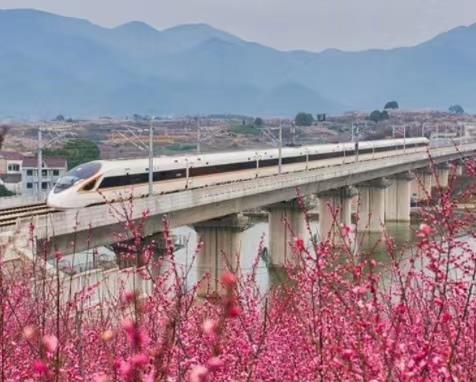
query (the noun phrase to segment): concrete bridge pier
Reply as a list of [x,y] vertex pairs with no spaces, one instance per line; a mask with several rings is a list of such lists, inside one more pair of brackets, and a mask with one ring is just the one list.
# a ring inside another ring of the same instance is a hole
[[385,191],[388,186],[389,188],[390,182],[385,178],[381,178],[374,180],[357,185],[359,193],[359,202],[357,230],[361,232],[383,232],[383,225],[385,221]]
[[386,204],[385,219],[386,221],[405,222],[410,222],[411,192],[411,184],[415,177],[414,175],[409,172],[404,172],[391,177],[388,179],[392,182],[386,191]]
[[424,168],[415,172],[416,178],[412,182],[412,193],[418,201],[426,201],[431,195],[432,183],[433,173],[430,168]]
[[456,165],[455,171],[455,175],[458,176],[462,176],[463,174],[464,166],[464,162],[461,160],[457,160],[459,161],[454,162],[455,167]]
[[351,219],[352,211],[352,198],[358,194],[358,190],[354,187],[347,187],[349,186],[322,192],[318,194],[319,204],[319,235],[321,241],[329,240],[332,241],[340,236],[340,226],[345,225],[350,226],[352,223]]
[[288,202],[283,202],[271,205],[266,208],[269,212],[269,245],[271,266],[281,267],[288,262],[292,262],[295,260],[292,248],[293,241],[296,237],[305,240],[307,235],[306,226],[305,213],[296,199]]
[[207,273],[210,275],[209,280],[204,280],[199,288],[199,294],[204,295],[209,295],[221,290],[220,279],[224,272],[229,271],[237,272],[238,261],[240,254],[240,233],[246,229],[248,225],[248,219],[239,214],[233,214],[225,217],[198,223],[193,226],[202,244],[200,252],[197,256],[197,278],[200,279]]
[[447,189],[449,182],[449,177],[450,167],[448,163],[444,162],[445,163],[438,164],[435,170],[437,177],[437,181],[433,186],[438,188],[438,184],[442,189]]

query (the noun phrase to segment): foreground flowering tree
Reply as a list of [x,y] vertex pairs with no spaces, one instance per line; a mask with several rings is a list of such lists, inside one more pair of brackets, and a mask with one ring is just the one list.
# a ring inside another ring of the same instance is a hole
[[[37,263],[12,266],[3,261],[0,283],[0,380],[12,381],[313,381],[471,381],[476,374],[476,250],[467,243],[474,238],[475,215],[473,210],[456,211],[456,204],[475,197],[474,189],[467,188],[463,194],[455,195],[450,189],[439,189],[434,204],[423,211],[416,249],[398,251],[391,237],[384,237],[389,263],[385,266],[376,262],[369,254],[354,250],[348,243],[349,227],[342,227],[340,244],[314,242],[308,248],[301,237],[291,241],[295,258],[286,266],[287,280],[266,292],[257,287],[256,276],[259,252],[252,271],[244,276],[231,270],[222,276],[222,290],[205,298],[198,295],[199,286],[189,287],[186,282],[187,271],[177,265],[170,233],[165,231],[166,249],[164,256],[155,259],[153,244],[146,244],[140,235],[142,223],[127,222],[134,238],[123,250],[137,266],[130,269],[137,283],[135,289],[123,289],[119,295],[96,304],[91,304],[91,293],[100,286],[94,283],[78,293],[68,294],[66,281],[50,275]],[[140,283],[147,281],[154,287],[147,295],[141,293]],[[476,177],[476,165],[469,161],[466,171],[471,177]]]

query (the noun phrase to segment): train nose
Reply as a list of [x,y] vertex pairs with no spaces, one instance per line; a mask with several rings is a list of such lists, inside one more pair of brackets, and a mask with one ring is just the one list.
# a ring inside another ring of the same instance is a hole
[[57,198],[52,189],[48,194],[46,203],[49,207],[56,208],[61,208],[59,207]]
[[53,190],[51,190],[47,197],[47,198],[46,202],[49,207],[57,209],[62,209],[71,208],[69,207],[68,198],[68,193],[63,191],[64,192],[55,193],[53,188]]

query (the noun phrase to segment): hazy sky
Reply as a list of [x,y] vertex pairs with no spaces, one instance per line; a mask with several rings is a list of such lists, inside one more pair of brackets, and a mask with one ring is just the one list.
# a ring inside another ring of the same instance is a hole
[[237,35],[245,39],[258,42],[281,49],[304,49],[318,51],[328,48],[337,48],[347,50],[357,50],[369,48],[385,48],[419,43],[439,33],[460,25],[468,25],[476,22],[476,0],[0,0],[0,8],[34,8],[64,15],[85,18],[101,25],[110,27],[132,20],[144,21],[159,29],[185,23],[204,22]]

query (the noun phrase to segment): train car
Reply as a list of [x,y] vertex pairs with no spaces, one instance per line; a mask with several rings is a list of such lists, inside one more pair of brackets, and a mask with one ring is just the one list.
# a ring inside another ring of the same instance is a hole
[[[279,174],[279,150],[274,148],[264,150],[227,152],[196,155],[160,157],[153,159],[153,188],[154,194],[168,193],[232,182]],[[83,164],[71,170],[59,180],[48,196],[47,203],[50,207],[61,209],[80,208],[96,204],[143,197],[149,194],[149,160],[147,158],[129,160],[95,161]],[[430,142],[425,138],[409,138],[403,139],[364,141],[357,143],[344,143],[282,148],[281,159],[281,173],[289,173],[348,163],[358,160],[362,161],[426,151]]]

